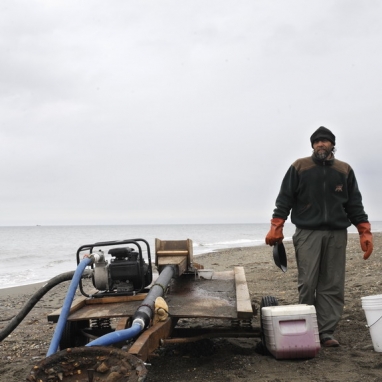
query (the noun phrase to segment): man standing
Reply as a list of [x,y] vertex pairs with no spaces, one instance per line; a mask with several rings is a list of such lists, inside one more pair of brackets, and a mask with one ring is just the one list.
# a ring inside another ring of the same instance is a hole
[[347,229],[352,223],[359,231],[361,248],[364,252],[364,260],[369,257],[373,249],[373,242],[370,223],[364,209],[361,196],[353,169],[346,163],[335,158],[335,135],[328,129],[321,126],[310,137],[313,153],[311,157],[297,159],[291,166],[284,177],[271,221],[271,228],[264,241],[271,246],[283,240],[283,225],[291,210],[291,222],[297,227],[293,236],[298,272],[299,304],[315,305],[321,344],[325,347],[339,347],[339,342],[332,336],[342,315],[344,302],[345,269],[347,238]]

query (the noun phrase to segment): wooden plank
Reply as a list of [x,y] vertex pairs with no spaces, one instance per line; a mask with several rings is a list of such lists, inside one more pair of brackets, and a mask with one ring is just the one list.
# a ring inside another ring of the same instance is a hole
[[244,269],[243,267],[234,267],[235,282],[236,294],[237,314],[239,319],[251,319],[253,316],[253,311],[249,292],[248,287],[246,280]]
[[145,299],[147,295],[147,293],[143,293],[141,294],[134,295],[128,296],[107,296],[99,298],[94,298],[86,300],[86,305],[108,304],[113,303],[120,302],[141,301]]
[[187,257],[185,256],[167,256],[163,257],[159,257],[158,260],[158,264],[159,266],[170,265],[177,265],[187,261]]
[[[83,296],[81,296],[73,301],[69,313],[69,315],[81,309],[86,305],[86,301],[87,297]],[[47,316],[48,321],[51,322],[57,322],[62,309],[62,308],[59,309],[51,313]]]
[[169,337],[171,333],[172,323],[171,318],[167,318],[167,321],[159,322],[142,333],[127,352],[136,356],[145,362],[149,357],[151,353],[157,349],[160,345],[160,340]]
[[170,254],[171,257],[176,252],[181,253],[186,255],[187,259],[187,267],[189,267],[193,261],[193,245],[192,240],[188,239],[184,240],[161,240],[157,238],[155,240],[155,254],[156,260],[155,264],[158,265],[158,259],[160,256],[160,252],[165,253],[163,252],[168,252],[173,251],[173,254]]
[[[107,296],[100,298],[90,298],[83,296],[76,298],[73,302],[70,309],[68,319],[70,319],[77,311],[82,310],[77,316],[77,321],[81,317],[83,319],[87,319],[82,313],[85,307],[89,305],[98,305],[119,303],[123,302],[127,302],[142,301],[147,296],[147,292],[133,296]],[[62,307],[47,316],[49,322],[57,322],[62,310]],[[106,307],[106,309],[100,309],[99,311],[100,315],[89,317],[88,318],[102,318],[106,317],[109,311]]]
[[158,256],[159,254],[159,257],[164,256],[184,255],[188,255],[188,250],[158,250],[157,253]]
[[86,305],[81,309],[69,315],[68,320],[71,321],[75,321],[88,319],[111,318],[128,317],[133,316],[136,310],[140,305],[142,301],[130,301],[132,302],[102,304]]

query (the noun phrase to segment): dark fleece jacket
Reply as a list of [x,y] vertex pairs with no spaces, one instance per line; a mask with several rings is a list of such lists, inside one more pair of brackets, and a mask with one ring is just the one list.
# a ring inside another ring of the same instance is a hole
[[276,206],[273,216],[286,220],[291,210],[291,221],[299,228],[317,230],[332,230],[345,229],[352,224],[356,225],[368,221],[368,217],[364,210],[361,196],[353,169],[348,164],[337,159],[321,161],[313,156],[302,158],[295,161],[288,170],[283,180],[279,194],[276,200]]

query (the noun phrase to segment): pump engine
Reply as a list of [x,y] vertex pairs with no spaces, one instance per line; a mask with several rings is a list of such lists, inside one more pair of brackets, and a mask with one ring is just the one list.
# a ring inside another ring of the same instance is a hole
[[122,292],[130,292],[139,291],[150,284],[152,280],[151,272],[147,263],[143,261],[139,261],[139,255],[132,247],[112,248],[108,252],[112,257],[109,264],[107,260],[95,263],[94,272],[94,285],[99,290]]
[[[97,243],[91,246],[84,246],[79,249],[78,253],[82,251],[90,249],[93,254],[97,254],[98,259],[93,266],[93,284],[96,289],[103,292],[97,296],[114,294],[125,295],[137,294],[152,283],[152,273],[150,251],[148,243],[142,239],[135,239],[116,242],[109,242]],[[111,257],[110,261],[105,259],[104,251],[100,249],[97,251],[93,252],[94,247],[104,247],[102,246],[112,247],[107,251]],[[148,263],[143,259],[142,250],[138,241],[142,241],[146,244],[147,248]],[[135,244],[134,248],[127,246],[123,246],[126,244]],[[83,294],[87,295],[83,292],[81,284],[80,288]]]

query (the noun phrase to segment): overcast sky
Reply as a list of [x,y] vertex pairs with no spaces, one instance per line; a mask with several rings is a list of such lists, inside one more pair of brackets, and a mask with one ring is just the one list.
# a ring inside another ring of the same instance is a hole
[[378,0],[214,0],[110,0],[106,1],[88,0],[1,0],[0,5],[0,156],[0,225],[199,223],[269,223],[282,178],[290,165],[297,158],[311,155],[310,136],[321,124],[331,129],[337,138],[337,158],[349,162],[355,171],[370,220],[382,220],[381,190],[382,186],[381,144],[382,90],[382,2]]

